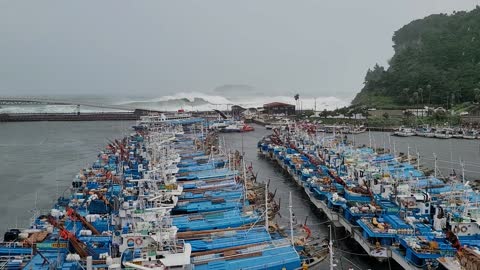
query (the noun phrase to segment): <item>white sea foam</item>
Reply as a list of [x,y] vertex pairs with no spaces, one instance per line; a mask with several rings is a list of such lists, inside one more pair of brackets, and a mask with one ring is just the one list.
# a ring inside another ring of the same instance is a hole
[[[262,107],[264,104],[272,102],[281,102],[296,105],[298,109],[315,109],[319,111],[326,109],[329,110],[350,105],[350,99],[342,99],[334,96],[302,97],[296,102],[292,96],[275,96],[255,95],[232,97],[228,98],[217,94],[210,94],[199,92],[181,92],[173,95],[167,95],[154,98],[140,98],[102,99],[101,102],[110,105],[120,105],[135,108],[153,109],[157,110],[174,111],[181,109],[188,111],[206,111],[216,109],[223,110],[227,110],[233,105],[239,105],[246,108],[255,107]],[[75,105],[15,105],[13,106],[4,106],[0,107],[0,113],[74,113],[77,109]],[[81,112],[99,112],[118,111],[118,110],[95,108],[81,106]],[[83,97],[81,101],[89,101],[98,103],[98,97],[92,97],[90,101],[88,97]]]
[[121,105],[134,105],[154,109],[172,111],[182,109],[189,111],[200,111],[216,109],[225,110],[233,105],[239,105],[246,108],[253,107],[262,107],[264,104],[272,102],[281,102],[296,105],[303,109],[312,109],[321,110],[325,109],[329,110],[341,107],[347,106],[351,103],[346,99],[342,99],[332,96],[326,97],[322,96],[314,98],[314,97],[301,98],[296,102],[293,97],[285,96],[259,96],[253,95],[248,97],[228,98],[218,95],[213,95],[197,92],[182,92],[174,95],[164,96],[147,100],[139,100],[128,102],[122,102]]

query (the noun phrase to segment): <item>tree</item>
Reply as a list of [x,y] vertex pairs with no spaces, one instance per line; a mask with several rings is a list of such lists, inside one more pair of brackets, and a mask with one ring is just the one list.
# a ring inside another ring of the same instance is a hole
[[433,113],[433,118],[438,121],[444,121],[447,117],[447,115],[445,111],[441,110],[438,110]]
[[[444,104],[448,96],[448,104],[456,104],[474,100],[480,102],[474,89],[480,87],[480,39],[477,35],[480,28],[480,8],[467,12],[457,12],[451,15],[441,14],[428,16],[423,19],[413,21],[394,32],[393,41],[394,54],[390,60],[388,70],[376,64],[366,72],[363,88],[352,102],[353,105],[372,104],[405,105],[414,104]],[[415,90],[418,94],[418,99],[412,99],[413,91],[402,91],[406,89]]]
[[402,92],[403,96],[403,100],[404,99],[407,101],[404,103],[411,103],[410,100],[411,99],[409,95],[410,90],[407,86],[406,88],[403,88]]
[[409,126],[413,124],[413,120],[414,114],[410,111],[404,111],[404,118],[402,120],[402,124],[406,125],[410,125]]
[[345,112],[347,113],[344,114],[344,116],[349,118],[350,120],[353,115],[352,110],[349,110]]
[[320,112],[319,116],[325,118],[327,118],[329,114],[329,112],[325,109],[321,112]]
[[382,117],[386,120],[388,120],[390,116],[389,115],[386,111],[383,115],[382,113]]
[[419,88],[417,91],[420,96],[421,100],[422,107],[424,105],[423,92],[424,92],[423,88]]
[[475,88],[473,92],[474,92],[474,101],[479,102],[480,100],[480,90],[479,88]]
[[430,84],[429,83],[426,87],[428,92],[428,103],[430,106],[431,102],[431,88],[432,88]]
[[370,114],[367,109],[363,110],[362,109],[361,115],[367,119],[369,119],[367,118],[371,115]]
[[336,110],[338,114],[346,115],[348,112],[349,111],[348,107],[344,107],[340,108]]
[[418,92],[414,92],[413,95],[413,99],[415,102],[416,106],[418,106],[419,94]]
[[414,116],[414,114],[410,111],[405,111],[404,113],[404,117],[408,119]]
[[294,95],[294,97],[297,109],[298,111],[298,106],[299,94],[298,93]]

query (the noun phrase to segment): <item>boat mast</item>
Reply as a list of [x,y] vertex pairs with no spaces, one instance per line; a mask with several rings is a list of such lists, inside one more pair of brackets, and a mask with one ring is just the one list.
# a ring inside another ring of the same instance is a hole
[[333,249],[332,234],[331,229],[332,231],[332,225],[329,225],[329,246],[330,262],[330,270],[331,270],[335,269],[333,267],[337,265],[334,265],[334,254]]
[[465,184],[465,165],[464,161],[460,160],[460,162],[462,173],[462,184]]
[[289,206],[290,222],[290,226],[291,240],[291,244],[294,245],[294,241],[293,226],[293,221],[292,204],[292,199],[291,190],[289,193]]
[[389,151],[390,152],[392,148],[391,140],[391,136],[388,136]]
[[396,143],[394,139],[393,144],[393,148],[394,156],[396,159]]
[[410,163],[410,146],[411,145],[407,144],[407,161],[409,165]]
[[243,180],[244,190],[244,202],[248,201],[247,200],[247,188],[246,181],[247,183],[246,168],[245,161],[244,157],[242,157],[243,165],[243,174],[244,182]]
[[434,152],[433,154],[434,158],[434,177],[437,178],[437,156]]
[[269,228],[268,211],[268,184],[266,181],[265,186],[265,228],[267,231],[268,233]]
[[369,148],[372,148],[372,141],[370,129],[368,133],[369,141]]
[[223,137],[223,143],[224,149],[226,152],[227,146],[226,148],[225,136],[221,136]]
[[416,153],[417,157],[417,170],[420,170],[420,152],[419,154],[418,149]]

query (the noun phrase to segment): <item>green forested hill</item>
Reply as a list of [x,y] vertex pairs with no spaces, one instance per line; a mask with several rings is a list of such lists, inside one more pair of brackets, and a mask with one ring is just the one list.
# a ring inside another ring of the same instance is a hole
[[389,62],[389,69],[376,65],[367,71],[363,88],[353,101],[353,105],[365,104],[385,107],[399,105],[403,106],[407,105],[411,106],[425,104],[450,105],[468,101],[480,100],[480,6],[469,12],[457,12],[451,15],[442,14],[432,15],[420,20],[413,21],[395,32],[393,38],[394,55]]

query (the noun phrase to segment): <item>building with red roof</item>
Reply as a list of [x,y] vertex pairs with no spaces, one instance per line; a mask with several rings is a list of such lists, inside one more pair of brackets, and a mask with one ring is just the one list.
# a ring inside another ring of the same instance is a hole
[[273,103],[268,103],[263,105],[264,113],[272,115],[281,115],[279,114],[288,115],[294,115],[295,113],[295,105],[279,102],[271,102]]

